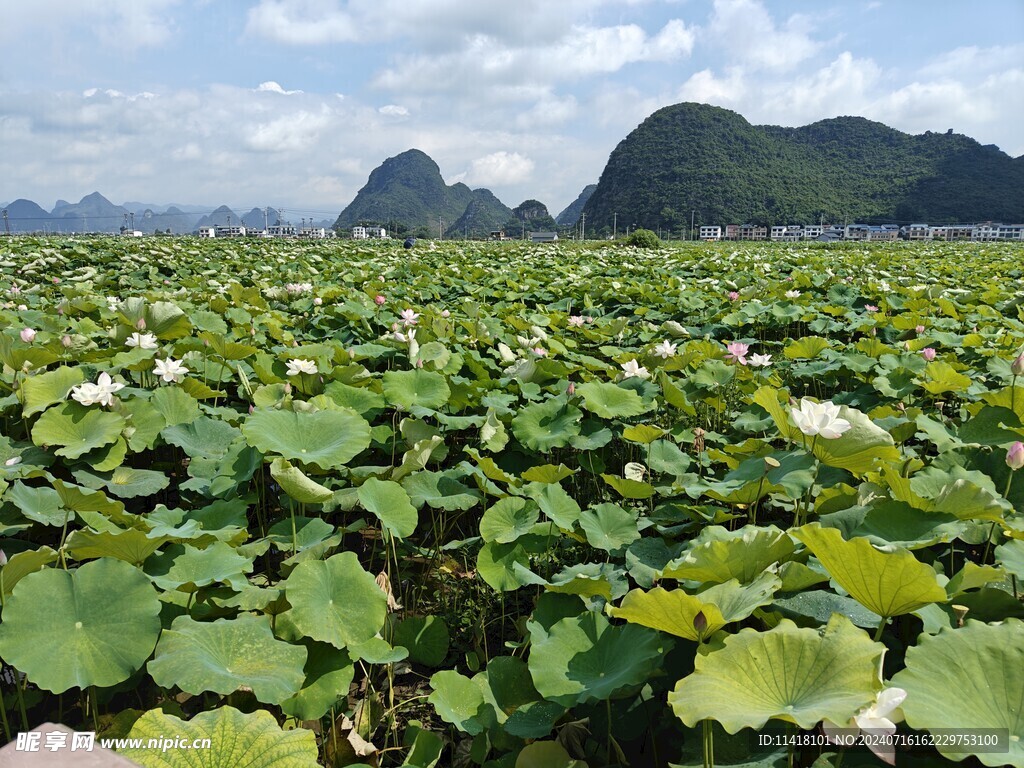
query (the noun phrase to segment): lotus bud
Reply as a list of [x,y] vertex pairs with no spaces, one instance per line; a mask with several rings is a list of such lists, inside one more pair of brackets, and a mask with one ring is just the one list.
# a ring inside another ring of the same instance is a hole
[[138,331],[145,330],[147,326],[144,318],[139,318],[135,325]]
[[730,291],[727,295],[730,300],[734,301],[738,300],[740,296],[738,292],[736,291]]
[[69,348],[73,345],[73,341],[70,335],[65,334],[61,340],[62,346],[65,348]]
[[7,557],[3,550],[0,550],[0,566],[3,566],[7,564]]
[[1024,353],[1023,353],[1015,359],[1011,364],[1011,373],[1015,376],[1024,375]]
[[1024,465],[1024,442],[1016,441],[1007,452],[1006,459],[1006,464],[1014,471],[1021,469]]
[[424,362],[421,358],[420,360],[417,360],[416,367],[419,368],[423,368],[424,364]]
[[567,388],[567,394],[572,397],[575,393],[575,383],[571,381],[570,381]]
[[256,335],[256,329],[253,327],[251,327],[250,330],[250,336],[253,337]]
[[202,341],[203,341],[204,348],[205,347],[210,347],[210,343],[209,340],[204,338]]
[[928,362],[930,362],[934,360],[936,356],[936,349],[929,347],[927,347],[923,349],[922,348],[921,353],[922,357]]
[[446,319],[450,317],[450,311],[446,309],[441,312],[441,317]]
[[59,277],[53,277],[52,280],[53,284],[56,285],[60,284],[61,280]]
[[381,306],[386,302],[386,298],[382,295],[375,295],[374,301],[377,306]]
[[62,304],[57,307],[56,311],[59,316],[63,316],[65,313],[65,308],[63,304]]
[[15,456],[5,461],[5,466],[10,467],[15,466],[20,463],[22,460],[21,456]]
[[698,637],[703,638],[704,634],[707,629],[708,624],[707,619],[701,610],[694,616],[693,625]]
[[254,412],[254,405],[250,404],[249,408],[248,406],[248,411],[249,415],[252,415]]
[[36,337],[37,333],[34,329],[26,327],[21,330],[20,335],[21,340],[26,343],[32,343]]
[[28,307],[24,304],[21,304],[17,306],[18,311],[27,311]]
[[313,299],[313,304],[316,306],[320,306],[324,303],[323,302],[322,298],[318,297],[317,297]]
[[291,395],[292,391],[292,386],[290,382],[286,382],[284,386],[284,391],[285,395]]
[[919,335],[924,333],[926,329],[924,325],[919,324],[915,328],[916,333]]

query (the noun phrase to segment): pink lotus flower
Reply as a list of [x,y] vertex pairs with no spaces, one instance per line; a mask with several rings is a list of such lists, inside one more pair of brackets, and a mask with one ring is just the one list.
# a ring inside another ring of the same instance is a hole
[[726,355],[726,359],[743,365],[747,364],[746,356],[749,351],[749,345],[737,342],[732,342],[727,345],[728,354]]
[[567,389],[567,394],[572,397],[575,393],[575,382],[569,381]]
[[1009,449],[1006,456],[1006,464],[1011,470],[1015,471],[1024,467],[1024,442],[1017,441]]
[[445,309],[440,313],[441,317],[446,319],[450,317],[450,311],[446,309]]
[[569,316],[568,321],[568,327],[582,327],[585,321],[583,316]]
[[868,304],[867,303],[864,307],[865,310],[869,312],[877,312],[879,311],[879,307],[874,305]]
[[321,297],[317,297],[313,299],[313,304],[316,306],[321,306],[323,302],[322,298]]
[[929,362],[933,361],[937,354],[935,348],[927,347],[921,350],[921,354],[924,359]]
[[26,327],[20,331],[20,337],[23,342],[31,344],[36,337],[37,333],[34,329]]
[[924,333],[926,329],[924,325],[923,325],[918,324],[915,328],[916,333],[919,335]]
[[1023,353],[1015,359],[1011,364],[1011,373],[1015,376],[1024,375],[1024,353]]
[[728,292],[727,296],[730,300],[735,301],[739,299],[740,297],[739,293],[736,291],[731,291],[729,292]]
[[399,314],[402,322],[405,327],[409,327],[417,324],[418,320],[419,314],[410,308],[404,310]]
[[532,349],[531,351],[535,356],[540,357],[544,357],[548,354],[547,350],[539,346]]
[[374,301],[376,305],[380,306],[386,303],[386,298],[382,295],[375,295]]

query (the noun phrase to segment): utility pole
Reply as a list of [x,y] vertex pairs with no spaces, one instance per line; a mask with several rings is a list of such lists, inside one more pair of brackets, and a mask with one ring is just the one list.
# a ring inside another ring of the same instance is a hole
[[269,231],[269,225],[268,221],[269,215],[269,207],[265,207],[264,210],[265,223],[265,227],[264,231],[267,232]]
[[440,216],[439,217],[439,240],[443,239],[442,228],[442,220]]
[[581,217],[581,240],[585,241],[585,222],[586,216],[584,212]]
[[5,207],[2,211],[2,216],[4,220],[5,231],[7,235],[11,234],[8,215],[8,211]]
[[690,238],[693,239],[694,230],[695,210],[691,210],[691,217],[690,234]]
[[617,212],[613,214],[613,239],[617,239]]
[[134,212],[129,213],[131,225],[130,223],[131,232],[132,231],[133,233],[135,229],[134,226]]

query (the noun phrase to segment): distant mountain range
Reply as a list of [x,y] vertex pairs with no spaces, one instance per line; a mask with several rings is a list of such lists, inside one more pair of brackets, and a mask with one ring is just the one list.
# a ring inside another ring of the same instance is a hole
[[[595,234],[638,227],[679,232],[694,224],[794,224],[818,222],[913,223],[1024,222],[1024,156],[1012,158],[997,148],[951,132],[909,135],[861,117],[839,117],[796,128],[752,125],[736,112],[703,104],[683,103],[656,111],[614,148],[597,184],[590,185],[554,220],[541,202],[530,199],[511,209],[487,189],[472,189],[463,183],[446,184],[435,161],[416,148],[384,160],[335,220],[308,224],[345,231],[356,225],[379,225],[398,235],[411,234],[423,237],[484,237],[500,229],[511,235],[575,226],[585,213],[587,232]],[[189,205],[113,204],[96,191],[74,204],[60,199],[50,212],[30,200],[18,199],[4,205],[12,232],[116,232],[130,225],[145,232],[191,233],[201,226],[240,224],[258,230],[283,221],[283,212],[257,207],[241,215],[224,205],[214,210]]]
[[[272,225],[284,223],[281,212],[274,208],[254,208],[242,217],[223,205],[211,212],[208,208],[185,205],[155,205],[133,202],[115,205],[97,191],[86,196],[76,205],[60,199],[51,211],[47,211],[31,200],[21,199],[0,205],[7,213],[7,225],[12,233],[49,232],[56,233],[81,233],[85,232],[116,233],[132,227],[149,235],[155,232],[181,234],[196,232],[200,227],[233,224],[262,231],[265,224]],[[328,228],[332,225],[330,221],[313,222],[310,217],[310,226]]]

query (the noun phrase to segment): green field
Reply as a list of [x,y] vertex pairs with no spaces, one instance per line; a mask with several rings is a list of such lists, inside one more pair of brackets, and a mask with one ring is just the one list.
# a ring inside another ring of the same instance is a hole
[[742,765],[835,767],[880,764],[868,749],[825,744],[821,723],[878,736],[896,729],[898,765],[1024,765],[1024,472],[1024,336],[1023,247],[1010,244],[693,244],[643,250],[606,244],[420,243],[412,252],[387,243],[7,238],[0,241],[0,409],[1,658],[23,684],[2,683],[5,738],[50,720],[109,737],[212,738],[210,751],[122,749],[144,766],[485,766],[489,768]]

